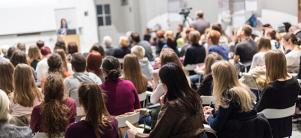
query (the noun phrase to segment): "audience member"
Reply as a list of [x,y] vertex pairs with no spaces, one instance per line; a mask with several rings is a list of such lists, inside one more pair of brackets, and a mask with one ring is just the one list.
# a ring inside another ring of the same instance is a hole
[[134,111],[134,109],[138,109],[140,108],[140,104],[137,91],[134,85],[131,81],[125,80],[119,78],[120,74],[120,64],[117,58],[111,56],[107,56],[103,61],[102,65],[102,69],[105,80],[105,82],[101,85],[100,86],[105,94],[106,94],[105,98],[106,106],[110,114],[115,116]]
[[26,45],[23,43],[17,43],[16,46],[17,49],[26,53]]
[[238,80],[235,68],[230,62],[224,61],[220,61],[212,65],[213,87],[213,94],[215,101],[215,106],[217,110],[213,113],[211,107],[204,107],[205,116],[205,120],[207,121],[211,128],[217,131],[217,136],[224,138],[242,137],[253,138],[272,138],[270,127],[267,120],[264,117],[257,115],[257,111],[253,110],[253,106],[255,101],[255,96],[252,96],[249,88],[244,85],[240,82]]
[[299,46],[301,43],[296,37],[294,34],[289,33],[285,35],[284,34],[283,41],[284,45],[287,52],[285,53],[288,53],[284,56],[286,56],[287,67],[287,71],[290,73],[298,73],[300,60],[301,52],[301,48]]
[[10,47],[9,47],[7,51],[7,56],[6,54],[5,58],[10,59],[15,51],[17,50],[16,47],[12,46]]
[[64,89],[63,80],[60,74],[49,74],[46,80],[45,85],[43,89],[44,95],[44,101],[39,105],[35,106],[32,112],[31,116],[30,127],[34,133],[46,133],[47,136],[43,136],[46,137],[60,137],[64,136],[64,133],[67,128],[67,126],[75,121],[76,112],[76,108],[75,101],[70,98],[64,98]]
[[56,53],[55,53],[50,56],[49,57],[47,61],[49,69],[48,67],[48,71],[46,77],[42,79],[46,79],[49,74],[52,73],[56,73],[61,74],[61,76],[65,78],[66,77],[64,73],[63,67],[63,63],[62,59],[60,55]]
[[201,105],[200,104],[200,99],[197,93],[191,89],[184,73],[181,67],[173,63],[168,63],[161,68],[159,74],[161,80],[167,92],[164,96],[161,101],[162,107],[158,116],[158,120],[155,126],[149,134],[142,134],[132,129],[128,131],[130,136],[135,135],[139,137],[148,137],[153,138],[160,137],[196,137],[200,138],[207,137],[205,133],[204,127],[202,122],[204,118]]
[[0,83],[0,89],[7,93],[8,94],[12,92],[13,92],[14,89],[13,80],[14,66],[8,61],[1,61],[0,64],[0,72],[1,76]]
[[100,43],[95,43],[91,48],[89,52],[91,53],[92,52],[97,52],[103,57],[105,57],[106,56],[104,48]]
[[196,30],[200,33],[200,35],[204,34],[206,29],[210,27],[210,23],[208,22],[204,19],[204,15],[203,11],[197,11],[196,13],[196,17],[194,21],[192,22],[190,26]]
[[27,126],[22,126],[22,127],[14,125],[9,123],[11,118],[9,113],[10,109],[9,106],[10,102],[8,97],[7,94],[0,89],[0,126],[0,137],[3,138],[30,138],[32,137],[32,133],[31,129]]
[[77,106],[79,107],[78,90],[79,86],[80,88],[81,83],[86,82],[94,83],[98,85],[100,85],[102,82],[100,78],[95,74],[91,72],[86,72],[86,67],[87,63],[85,57],[80,53],[76,53],[72,55],[71,63],[74,74],[68,77],[64,80],[65,90],[68,96],[72,98],[76,101]]
[[81,106],[83,106],[84,110],[86,113],[86,115],[84,119],[74,124],[70,125],[66,132],[65,137],[68,138],[80,138],[84,137],[93,138],[98,138],[102,137],[107,138],[117,138],[118,136],[118,123],[116,119],[111,116],[110,116],[109,112],[108,112],[103,99],[102,93],[98,85],[91,83],[83,83],[79,88],[79,99]]
[[29,65],[25,64],[18,64],[15,69],[13,77],[14,83],[14,90],[13,92],[9,94],[11,100],[10,104],[11,114],[12,116],[17,117],[23,120],[24,125],[28,125],[29,123],[31,112],[32,114],[33,107],[41,103],[42,101],[42,94],[38,88],[36,87],[34,78],[32,73],[32,69]]
[[174,32],[170,31],[166,31],[165,34],[166,43],[165,44],[163,47],[164,48],[168,48],[173,49],[175,53],[179,56],[180,55],[177,44],[175,38]]
[[103,57],[97,52],[92,52],[88,55],[87,60],[87,64],[86,68],[87,72],[91,72],[95,74],[100,78],[103,83],[104,80],[103,75],[101,69],[102,59]]
[[146,92],[148,84],[148,81],[144,74],[143,74],[139,65],[139,63],[138,59],[135,55],[131,54],[129,54],[124,57],[123,70],[123,79],[131,81],[134,85],[137,90],[138,94],[140,94]]
[[120,47],[115,49],[114,48],[113,56],[117,58],[122,59],[125,55],[130,53],[131,52],[129,46],[129,41],[127,37],[122,36],[119,41]]
[[54,52],[56,53],[61,57],[62,63],[62,69],[65,77],[69,76],[73,74],[72,70],[72,66],[71,65],[68,61],[66,55],[66,54],[62,49],[58,49]]
[[[293,77],[288,74],[286,66],[286,60],[285,56],[281,51],[277,50],[273,50],[265,53],[266,76],[268,82],[268,86],[263,90],[263,94],[260,100],[257,104],[256,110],[260,112],[266,109],[285,109],[291,107],[295,105],[298,94],[301,90],[298,81]],[[274,138],[290,137],[292,133],[292,119],[291,114],[287,117],[276,119],[268,119],[271,126]]]
[[213,82],[212,71],[211,66],[216,62],[220,60],[222,60],[222,58],[219,54],[215,53],[212,53],[208,55],[205,60],[205,65],[204,70],[203,68],[204,74],[203,79],[200,85],[200,87],[198,91],[199,95],[210,96],[212,95]]
[[105,36],[103,39],[103,44],[105,47],[105,54],[108,56],[113,56],[114,49],[112,45],[113,41],[112,43],[112,38],[109,36]]
[[33,69],[36,69],[36,67],[38,63],[41,59],[41,55],[40,50],[37,46],[33,45],[34,46],[30,46],[28,50],[29,64]]
[[53,51],[56,51],[57,49],[61,49],[65,52],[67,52],[67,50],[65,42],[62,40],[58,40],[55,44]]
[[148,59],[144,57],[145,53],[145,51],[143,47],[138,45],[135,46],[131,48],[131,53],[135,55],[138,59],[139,60],[139,64],[143,74],[147,77],[148,80],[152,80],[153,67],[152,66]]
[[258,46],[257,49],[258,52],[254,55],[252,61],[251,65],[250,70],[257,67],[262,66],[266,65],[265,64],[265,58],[264,58],[266,53],[272,49],[271,43],[269,39],[267,38],[262,37],[260,38],[259,38],[257,46]]
[[214,52],[219,54],[219,55],[223,57],[224,60],[229,60],[229,49],[227,47],[219,45],[219,42],[221,35],[218,31],[212,30],[210,30],[207,35],[207,39],[208,49],[209,53],[210,53]]
[[238,32],[238,36],[241,41],[240,42],[236,44],[234,60],[237,64],[239,62],[243,64],[248,68],[250,67],[253,57],[257,52],[257,48],[256,43],[252,38],[252,29],[250,26],[246,25],[243,25]]
[[36,46],[40,49],[45,46],[45,45],[44,41],[40,40],[39,39],[36,43]]
[[134,33],[131,33],[130,37],[131,45],[132,47],[136,45],[138,45],[142,46],[145,50],[145,57],[147,57],[149,61],[153,61],[154,59],[151,46],[149,42],[147,41],[141,41],[140,34],[136,32],[132,32]]
[[205,62],[204,61],[206,56],[206,52],[204,47],[203,46],[199,44],[200,37],[201,37],[199,32],[195,31],[193,31],[189,33],[189,41],[191,45],[187,50],[185,55],[184,62],[184,66],[191,64],[196,64]]
[[14,52],[10,59],[11,63],[15,66],[17,66],[17,65],[22,63],[27,64],[28,64],[26,53],[22,51],[18,50]]

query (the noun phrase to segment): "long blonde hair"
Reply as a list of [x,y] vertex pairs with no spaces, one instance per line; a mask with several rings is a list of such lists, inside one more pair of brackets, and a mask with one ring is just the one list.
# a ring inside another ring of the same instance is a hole
[[129,54],[124,57],[124,69],[123,67],[124,75],[124,79],[132,81],[136,88],[138,92],[138,93],[142,93],[146,91],[147,86],[148,82],[147,79],[142,72],[139,63],[138,58],[133,54]]
[[287,64],[285,55],[279,50],[271,50],[265,54],[265,58],[266,72],[266,77],[268,82],[270,82],[274,81],[278,79],[287,79],[285,78],[289,77],[287,70]]
[[10,103],[9,99],[7,95],[4,91],[0,89],[0,120],[6,121],[9,120],[9,103]]
[[13,102],[21,105],[27,107],[32,107],[34,104],[35,97],[36,99],[37,97],[40,102],[42,99],[42,95],[36,86],[34,80],[32,69],[29,65],[25,64],[18,64],[15,69],[14,76],[14,88],[15,86],[13,97]]
[[236,102],[241,106],[241,110],[242,112],[246,112],[252,110],[253,106],[253,101],[252,97],[250,93],[250,89],[246,86],[239,82],[237,76],[235,68],[230,62],[226,61],[221,61],[214,63],[212,66],[213,86],[213,95],[215,99],[217,108],[218,107],[220,106],[226,108],[229,106],[229,102],[231,101],[235,101]]

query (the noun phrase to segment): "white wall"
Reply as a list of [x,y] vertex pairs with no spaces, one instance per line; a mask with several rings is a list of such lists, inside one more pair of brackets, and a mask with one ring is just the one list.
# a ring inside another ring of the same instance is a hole
[[[56,40],[56,31],[59,26],[59,21],[61,16],[70,20],[68,22],[72,28],[77,29],[80,36],[81,48],[82,51],[88,51],[92,44],[98,41],[97,32],[95,7],[94,0],[20,0],[0,0],[0,15],[1,19],[0,30],[0,47],[14,45],[18,42],[26,43],[28,45],[32,44],[36,41],[40,39],[45,41],[48,46],[52,47]],[[26,33],[35,33],[33,32],[42,33],[38,35],[17,36],[17,34]],[[88,16],[84,16],[84,12],[88,12]],[[70,9],[75,9],[73,10],[70,13]],[[64,16],[64,12],[66,13]]]

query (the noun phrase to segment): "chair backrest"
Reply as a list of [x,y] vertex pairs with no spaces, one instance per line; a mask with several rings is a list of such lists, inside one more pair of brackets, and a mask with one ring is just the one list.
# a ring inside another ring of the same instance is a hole
[[144,102],[146,100],[147,94],[148,93],[144,92],[140,94],[138,94],[139,100],[140,102]]
[[185,66],[184,69],[184,70],[189,71],[194,71],[196,69],[197,65],[198,64],[189,64]]
[[[48,138],[48,137],[47,133],[42,132],[38,132],[31,138]],[[64,138],[64,133],[59,134],[62,136],[59,137],[55,137],[58,138]]]
[[288,108],[282,109],[272,109],[268,108],[261,111],[260,113],[261,113],[268,119],[276,119],[288,117],[294,115],[295,111],[296,105],[294,105]]
[[130,112],[123,114],[116,117],[116,118],[118,122],[118,128],[126,127],[127,125],[125,122],[127,121],[131,123],[131,124],[135,124],[139,122],[140,116],[140,112]]
[[208,105],[216,103],[215,102],[214,97],[212,96],[201,96],[202,104],[204,105]]

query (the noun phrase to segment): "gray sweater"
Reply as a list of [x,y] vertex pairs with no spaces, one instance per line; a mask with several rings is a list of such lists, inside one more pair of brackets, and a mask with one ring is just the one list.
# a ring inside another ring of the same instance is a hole
[[10,124],[6,122],[0,122],[0,138],[31,138],[32,136],[32,132],[30,128],[26,126],[22,127],[13,125],[14,124]]

